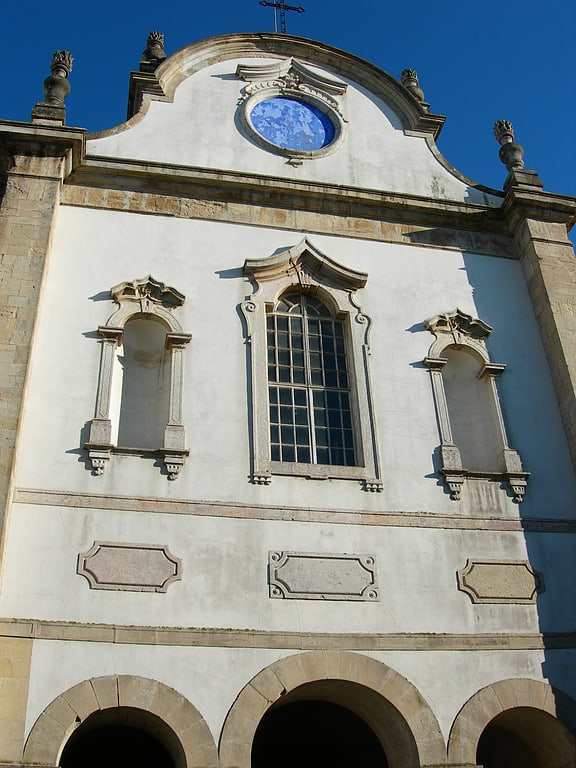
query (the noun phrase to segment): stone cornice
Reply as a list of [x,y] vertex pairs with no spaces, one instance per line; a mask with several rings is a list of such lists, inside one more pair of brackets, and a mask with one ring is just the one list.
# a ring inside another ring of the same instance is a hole
[[120,625],[116,624],[86,623],[53,620],[0,618],[0,636],[39,640],[57,640],[73,642],[99,642],[120,644],[238,648],[265,648],[269,649],[387,651],[392,650],[425,651],[440,651],[483,650],[498,651],[570,649],[576,648],[576,633],[370,633],[326,633],[260,630],[247,628],[211,628]]
[[502,212],[508,221],[513,233],[522,219],[533,219],[546,222],[566,224],[568,232],[576,221],[576,197],[547,192],[537,185],[507,184],[507,192],[502,207]]
[[49,490],[16,488],[14,494],[14,503],[85,509],[138,511],[150,513],[194,515],[269,520],[284,520],[319,523],[328,522],[335,524],[431,528],[470,530],[576,534],[576,520],[491,516],[450,515],[425,511],[379,510],[364,511],[355,509],[328,509],[291,506],[278,506],[202,500],[195,501],[146,497],[136,497],[105,494],[89,494]]
[[426,224],[432,227],[444,227],[507,236],[499,208],[457,201],[435,200],[425,197],[334,184],[286,179],[270,176],[203,168],[89,156],[74,172],[68,182],[76,185],[104,189],[117,189],[187,198],[281,207],[343,216]]
[[9,153],[17,153],[36,156],[61,156],[68,155],[70,159],[68,173],[80,165],[84,157],[86,133],[85,129],[62,126],[46,126],[38,124],[14,121],[0,120],[0,147]]

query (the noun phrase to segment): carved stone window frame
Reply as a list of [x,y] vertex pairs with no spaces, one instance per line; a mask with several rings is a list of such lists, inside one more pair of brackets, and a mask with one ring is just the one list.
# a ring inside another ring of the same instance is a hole
[[[497,387],[497,379],[505,369],[505,364],[491,362],[485,341],[493,329],[486,323],[458,309],[435,316],[425,321],[425,327],[436,337],[424,361],[430,372],[441,441],[440,450],[442,465],[440,469],[453,500],[459,500],[466,477],[483,477],[506,480],[514,500],[519,503],[523,500],[529,474],[523,470],[520,454],[509,445],[504,419]],[[463,468],[460,450],[453,440],[445,388],[442,372],[448,361],[443,355],[446,349],[450,347],[466,346],[476,352],[483,362],[477,377],[489,383],[492,403],[495,412],[501,446],[499,460],[500,468],[492,473],[479,473]]]
[[[347,84],[319,75],[294,58],[272,64],[256,65],[239,65],[236,72],[237,77],[249,83],[243,90],[238,116],[240,124],[252,141],[265,150],[298,161],[323,157],[337,150],[344,141],[346,133],[343,111],[343,98],[347,89]],[[328,116],[335,129],[335,136],[329,144],[316,150],[309,151],[281,147],[267,140],[255,127],[251,118],[251,112],[257,104],[276,96],[281,96],[294,99],[312,105]]]
[[[105,325],[98,328],[101,339],[101,353],[95,415],[89,426],[89,438],[85,445],[94,475],[102,475],[105,467],[113,453],[133,453],[140,454],[157,453],[163,456],[163,462],[169,479],[174,480],[180,471],[189,452],[186,446],[186,436],[182,418],[183,372],[184,367],[183,354],[185,346],[191,341],[191,335],[184,332],[172,311],[184,304],[185,298],[183,294],[148,275],[144,278],[122,283],[110,289],[110,296],[119,305],[117,310],[111,314]],[[170,356],[169,412],[164,431],[163,445],[154,450],[120,448],[112,444],[111,399],[116,358],[118,347],[123,343],[124,327],[128,321],[138,317],[145,319],[157,319],[167,329],[165,344]]]
[[[379,461],[369,365],[370,348],[369,337],[371,322],[356,300],[356,291],[366,284],[368,275],[342,266],[323,254],[305,238],[294,247],[263,259],[247,259],[244,264],[244,274],[253,280],[254,290],[240,306],[245,319],[249,358],[249,389],[252,457],[251,480],[254,484],[269,485],[273,475],[286,475],[320,479],[332,478],[361,481],[365,491],[380,492],[383,488]],[[351,387],[356,457],[356,466],[350,466],[274,461],[270,458],[269,404],[268,399],[266,323],[268,313],[274,310],[277,299],[291,290],[316,295],[328,305],[338,319],[342,321],[345,329]]]

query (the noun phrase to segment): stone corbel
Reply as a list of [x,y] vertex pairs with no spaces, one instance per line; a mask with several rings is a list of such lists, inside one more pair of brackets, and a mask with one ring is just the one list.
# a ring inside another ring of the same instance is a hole
[[272,475],[268,472],[253,472],[251,479],[252,483],[258,485],[271,485]]

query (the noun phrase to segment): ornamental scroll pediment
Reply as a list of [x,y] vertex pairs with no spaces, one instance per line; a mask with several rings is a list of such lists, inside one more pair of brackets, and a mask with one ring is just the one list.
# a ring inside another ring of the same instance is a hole
[[247,259],[244,264],[244,270],[245,274],[252,276],[259,282],[278,280],[284,277],[292,278],[293,282],[298,282],[303,289],[317,282],[331,287],[347,291],[354,291],[365,286],[368,275],[341,265],[318,250],[308,239],[304,238],[301,242],[291,248],[263,259]]
[[182,306],[185,300],[185,296],[174,288],[170,287],[148,275],[143,278],[125,282],[111,288],[110,293],[111,297],[119,304],[128,301],[138,302],[143,306],[147,304],[151,304],[169,309]]
[[447,334],[451,334],[454,338],[454,342],[458,343],[457,339],[462,336],[478,340],[482,340],[488,337],[493,330],[491,326],[481,320],[470,315],[457,308],[450,312],[437,315],[427,320],[425,324],[427,329],[437,336],[442,333]]
[[244,90],[244,100],[262,90],[273,90],[281,94],[285,94],[315,97],[329,106],[343,118],[339,98],[345,94],[348,86],[344,83],[322,75],[315,72],[294,58],[270,64],[258,65],[238,65],[236,72],[237,77],[249,83]]

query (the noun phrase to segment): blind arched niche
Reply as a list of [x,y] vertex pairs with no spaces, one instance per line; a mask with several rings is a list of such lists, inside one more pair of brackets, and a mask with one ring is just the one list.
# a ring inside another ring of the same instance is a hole
[[153,451],[162,455],[169,479],[176,479],[188,453],[184,426],[182,422],[183,352],[192,335],[184,333],[173,311],[184,304],[184,295],[149,276],[123,283],[111,289],[110,294],[119,307],[98,330],[102,339],[101,356],[95,415],[90,424],[89,441],[85,444],[94,474],[101,475],[112,454],[123,452],[141,453]]
[[424,362],[430,370],[441,440],[440,451],[442,465],[440,469],[453,499],[459,499],[466,476],[501,477],[507,481],[515,501],[522,501],[526,488],[528,473],[524,472],[519,453],[509,446],[496,381],[505,368],[505,364],[495,363],[490,360],[485,340],[493,329],[484,322],[458,310],[435,316],[424,323],[436,338]]

